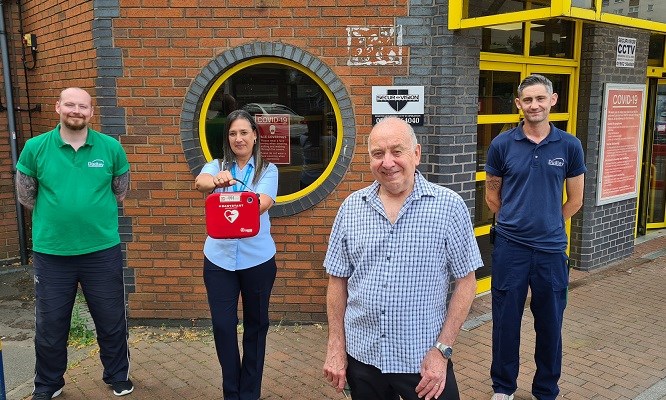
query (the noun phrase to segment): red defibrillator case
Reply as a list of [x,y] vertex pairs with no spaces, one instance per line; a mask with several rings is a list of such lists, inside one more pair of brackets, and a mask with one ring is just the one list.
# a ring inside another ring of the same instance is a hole
[[258,194],[248,191],[240,192],[227,192],[213,193],[207,196],[205,203],[206,223],[207,234],[211,237],[217,239],[230,239],[250,237],[257,235],[260,227],[260,217],[259,198]]

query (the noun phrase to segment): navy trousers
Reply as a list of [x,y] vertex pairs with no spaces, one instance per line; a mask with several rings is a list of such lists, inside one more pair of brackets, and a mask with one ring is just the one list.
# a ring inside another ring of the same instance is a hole
[[492,353],[491,376],[495,393],[513,394],[517,388],[517,379],[519,371],[519,354],[521,323],[528,287],[531,291],[530,308],[534,317],[534,327],[536,334],[535,356],[536,370],[532,386],[532,393],[541,400],[555,400],[559,392],[558,381],[561,374],[562,352],[562,340],[561,333],[568,283],[568,265],[566,253],[548,253],[535,250],[511,241],[498,234],[492,256],[492,283],[491,281],[493,326],[492,333]]
[[95,326],[101,361],[104,368],[103,379],[108,384],[129,379],[129,367],[128,329],[126,314],[122,256],[120,244],[111,248],[87,254],[74,256],[59,256],[33,252],[33,259],[36,303],[35,318],[36,325],[35,342],[36,363],[35,367],[34,392],[56,391],[65,385],[64,376],[67,365],[67,344],[73,307],[78,287],[80,284]]
[[[347,354],[348,364],[346,372],[347,381],[351,390],[351,396],[353,400],[420,400],[417,395],[415,389],[421,379],[420,373],[383,373],[375,366],[362,363]],[[450,359],[447,366],[446,382],[444,390],[438,400],[459,400],[459,391],[453,369],[453,364]]]
[[[266,345],[266,338],[269,326],[269,316],[268,311],[271,292],[276,275],[277,268],[274,257],[269,260],[249,269],[234,271],[225,270],[217,266],[205,257],[204,262],[204,278],[211,315],[216,350],[222,370],[224,400],[258,400],[260,397]],[[239,321],[238,314],[238,305],[239,295],[242,295],[243,315],[243,355],[241,360],[238,345],[237,326]]]

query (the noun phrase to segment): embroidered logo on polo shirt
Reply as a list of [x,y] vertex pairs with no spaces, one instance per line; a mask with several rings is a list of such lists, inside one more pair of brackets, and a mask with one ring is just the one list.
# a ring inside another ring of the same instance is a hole
[[554,159],[549,159],[548,161],[548,165],[550,165],[560,167],[564,166],[564,159],[562,158],[556,158]]
[[104,160],[98,159],[91,161],[88,162],[88,167],[91,168],[103,168],[104,166]]

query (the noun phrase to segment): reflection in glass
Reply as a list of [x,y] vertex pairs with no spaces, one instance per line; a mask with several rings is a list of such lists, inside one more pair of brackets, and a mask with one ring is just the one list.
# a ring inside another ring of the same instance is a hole
[[663,67],[664,52],[665,42],[666,36],[662,34],[651,34],[649,44],[648,65],[651,66]]
[[[254,65],[241,70],[225,81],[217,90],[207,110],[201,110],[207,114],[205,136],[209,151],[215,159],[219,156],[222,140],[226,140],[225,130],[226,116],[235,109],[244,109],[254,116],[260,114],[288,116],[288,139],[286,133],[282,145],[268,148],[262,142],[262,153],[267,159],[275,161],[279,171],[279,181],[278,196],[290,195],[312,184],[320,176],[331,161],[337,139],[337,124],[333,108],[324,91],[315,81],[306,74],[289,66],[271,63]],[[263,132],[264,136],[272,132]]]
[[594,6],[594,0],[572,0],[572,6],[575,7],[583,8],[588,9],[592,9],[592,10],[596,9]]
[[518,126],[516,123],[507,123],[501,124],[481,124],[477,125],[477,171],[484,171],[487,158],[488,149],[492,139],[502,132]]
[[555,127],[556,127],[561,130],[566,131],[567,131],[567,129],[568,121],[551,121]]
[[482,46],[481,50],[485,52],[501,53],[506,54],[524,54],[523,42],[524,44],[523,23],[512,23],[484,28],[482,30]]
[[474,226],[477,227],[491,224],[493,214],[489,208],[485,200],[485,181],[477,181],[476,184]]
[[519,11],[541,8],[550,7],[551,3],[551,0],[509,0],[499,1],[477,0],[465,0],[463,9],[467,11],[467,15],[463,18],[470,18],[509,13]]
[[565,20],[549,20],[547,21],[536,21],[531,23],[530,36],[530,56],[545,56],[557,58],[573,58],[574,30],[574,22]]
[[648,209],[648,223],[661,223],[666,222],[666,217],[665,213],[666,209],[666,85],[660,84],[657,88],[657,98],[655,108],[655,121],[654,140],[650,170],[649,194]]
[[520,72],[506,72],[500,71],[480,70],[478,102],[479,100],[479,114],[483,115],[492,114],[514,114],[518,112],[514,102],[516,95],[516,91],[520,81]]
[[631,17],[649,21],[666,23],[666,1],[660,0],[645,1],[627,0],[610,0],[608,2],[604,0],[602,3],[602,13],[607,13]]
[[552,74],[536,72],[542,75],[549,79],[553,84],[553,92],[558,94],[558,99],[556,105],[551,108],[551,113],[555,112],[559,113],[563,112],[567,112],[568,106],[568,99],[570,86],[570,76],[568,75]]

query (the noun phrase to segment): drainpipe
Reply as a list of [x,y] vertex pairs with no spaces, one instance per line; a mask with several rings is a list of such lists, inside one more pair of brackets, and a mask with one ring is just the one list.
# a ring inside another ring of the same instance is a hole
[[[12,165],[12,172],[16,180],[16,166],[18,159],[18,150],[13,98],[9,62],[7,39],[5,20],[4,2],[0,0],[0,47],[2,62],[7,116]],[[24,226],[25,219],[22,206],[18,200],[18,193],[14,191],[17,217],[17,223],[19,238],[20,257],[22,265],[27,265],[28,261],[26,234]]]

